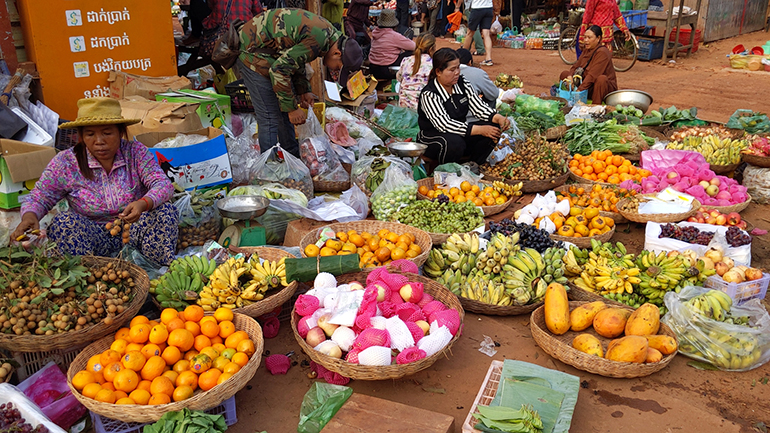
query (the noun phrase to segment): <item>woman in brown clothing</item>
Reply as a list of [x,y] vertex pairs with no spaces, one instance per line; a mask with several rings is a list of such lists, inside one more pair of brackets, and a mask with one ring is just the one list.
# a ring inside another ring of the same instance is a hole
[[585,31],[585,48],[578,60],[569,71],[563,71],[560,76],[560,81],[577,76],[583,78],[578,87],[579,91],[588,90],[590,98],[593,104],[601,104],[607,94],[618,89],[615,71],[612,62],[612,54],[608,48],[601,44],[602,32],[600,26],[592,25]]

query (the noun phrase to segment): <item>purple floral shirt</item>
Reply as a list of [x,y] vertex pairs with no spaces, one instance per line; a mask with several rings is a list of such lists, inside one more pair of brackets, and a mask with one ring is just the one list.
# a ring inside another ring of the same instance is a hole
[[62,199],[66,198],[71,210],[98,222],[106,222],[114,218],[130,203],[144,197],[151,199],[155,207],[169,200],[173,195],[174,187],[146,146],[138,142],[122,140],[111,171],[108,175],[102,166],[91,154],[87,152],[89,165],[93,173],[93,180],[89,180],[81,174],[73,148],[56,155],[47,166],[36,185],[22,205],[20,213],[33,212],[40,219]]

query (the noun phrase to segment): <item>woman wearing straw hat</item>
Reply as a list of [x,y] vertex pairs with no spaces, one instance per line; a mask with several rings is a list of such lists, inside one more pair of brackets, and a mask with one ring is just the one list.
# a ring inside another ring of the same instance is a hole
[[48,165],[21,208],[22,219],[13,234],[12,239],[39,228],[39,222],[62,198],[67,200],[70,210],[56,215],[48,227],[47,237],[56,243],[61,252],[76,255],[113,256],[124,247],[120,236],[113,236],[105,228],[105,224],[119,218],[130,225],[129,244],[137,249],[146,257],[161,265],[168,265],[174,258],[178,235],[178,212],[169,201],[175,189],[144,144],[127,140],[127,126],[140,120],[122,118],[119,101],[109,98],[90,98],[78,100],[78,119],[58,126],[63,129],[77,129],[79,141],[75,146],[56,155]]
[[383,9],[378,19],[378,28],[373,30],[371,48],[369,55],[370,69],[375,78],[379,80],[392,80],[396,78],[396,72],[389,70],[393,66],[399,66],[404,58],[410,56],[415,48],[415,42],[399,33],[393,29],[399,25],[394,9]]

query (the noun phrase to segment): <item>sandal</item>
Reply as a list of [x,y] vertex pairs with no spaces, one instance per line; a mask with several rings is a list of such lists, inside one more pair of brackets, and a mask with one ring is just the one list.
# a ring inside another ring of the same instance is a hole
[[485,60],[479,63],[482,66],[493,66],[493,64],[492,60]]

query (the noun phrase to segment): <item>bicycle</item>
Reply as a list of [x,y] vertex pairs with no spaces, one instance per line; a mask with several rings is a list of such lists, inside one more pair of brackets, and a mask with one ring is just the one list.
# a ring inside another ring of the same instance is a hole
[[[631,32],[631,37],[627,42],[623,32],[616,28],[613,34],[613,39],[611,45],[611,50],[613,54],[613,67],[618,72],[624,72],[630,70],[635,63],[638,57],[638,42],[635,36]],[[561,32],[558,46],[559,56],[566,64],[571,65],[577,62],[581,52],[579,45],[579,26],[572,24],[574,17],[570,17],[570,21]]]

